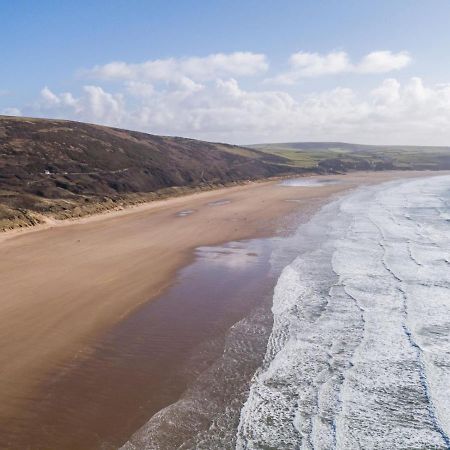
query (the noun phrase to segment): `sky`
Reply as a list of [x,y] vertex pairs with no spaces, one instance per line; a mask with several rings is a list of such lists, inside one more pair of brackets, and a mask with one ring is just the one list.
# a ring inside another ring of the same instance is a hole
[[251,0],[79,1],[43,0],[38,1],[0,0],[0,114],[69,119],[167,135],[173,135],[240,144],[303,141],[338,141],[377,144],[450,145],[450,0],[343,0],[287,1]]

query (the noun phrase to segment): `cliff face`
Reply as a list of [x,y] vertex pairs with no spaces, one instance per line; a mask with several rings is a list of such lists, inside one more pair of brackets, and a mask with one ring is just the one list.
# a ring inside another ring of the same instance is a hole
[[280,175],[290,170],[284,158],[241,147],[173,137],[165,137],[68,121],[0,117],[0,228],[29,224],[38,219],[38,214],[52,214],[58,217],[71,217],[111,207],[116,203],[140,201],[191,189]]

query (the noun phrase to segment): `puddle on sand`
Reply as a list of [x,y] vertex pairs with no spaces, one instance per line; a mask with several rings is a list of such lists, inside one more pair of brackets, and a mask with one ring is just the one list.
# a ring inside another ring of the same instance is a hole
[[297,178],[291,179],[281,181],[279,185],[290,187],[318,187],[336,184],[340,184],[343,182],[340,180],[333,179],[307,178],[309,179],[301,178]]
[[176,213],[177,218],[178,217],[183,217],[188,216],[194,213],[196,211],[194,210],[183,210]]
[[219,200],[211,202],[208,203],[208,206],[219,206],[231,203],[231,200],[225,199],[221,200]]

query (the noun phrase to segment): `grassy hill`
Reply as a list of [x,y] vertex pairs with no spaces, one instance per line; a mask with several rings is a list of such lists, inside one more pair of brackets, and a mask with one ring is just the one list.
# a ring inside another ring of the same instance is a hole
[[221,185],[276,176],[294,170],[284,158],[247,148],[174,137],[165,137],[69,121],[0,117],[0,229],[35,224],[45,215],[61,218],[78,216],[113,208],[118,206]]
[[352,170],[427,169],[450,169],[450,147],[373,146],[330,142],[308,143],[265,144],[243,147],[176,137],[166,137],[70,121],[21,118],[0,116],[0,230],[35,224],[49,216],[60,219],[81,216],[126,205],[240,182],[290,174],[344,172]]
[[408,170],[450,170],[450,147],[414,146],[383,146],[352,144],[336,142],[299,142],[297,143],[260,144],[249,147],[268,153],[288,159],[290,164],[299,168],[322,171],[371,170],[387,170],[391,169]]

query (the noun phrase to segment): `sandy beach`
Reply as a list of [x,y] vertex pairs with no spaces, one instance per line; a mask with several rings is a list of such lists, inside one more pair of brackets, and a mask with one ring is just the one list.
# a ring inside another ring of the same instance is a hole
[[22,233],[6,233],[0,237],[0,284],[1,288],[0,315],[1,319],[0,336],[0,432],[11,432],[1,428],[11,427],[17,417],[34,402],[39,401],[39,391],[50,373],[67,368],[69,362],[90,352],[98,337],[123,320],[140,305],[161,295],[173,282],[178,271],[192,260],[194,250],[199,247],[286,232],[291,214],[302,212],[307,215],[312,213],[332,196],[361,184],[379,182],[403,176],[418,175],[413,173],[380,172],[376,173],[358,173],[341,176],[325,176],[327,180],[340,181],[317,187],[285,187],[276,182],[255,183],[156,202],[127,210],[62,224],[51,224]]

